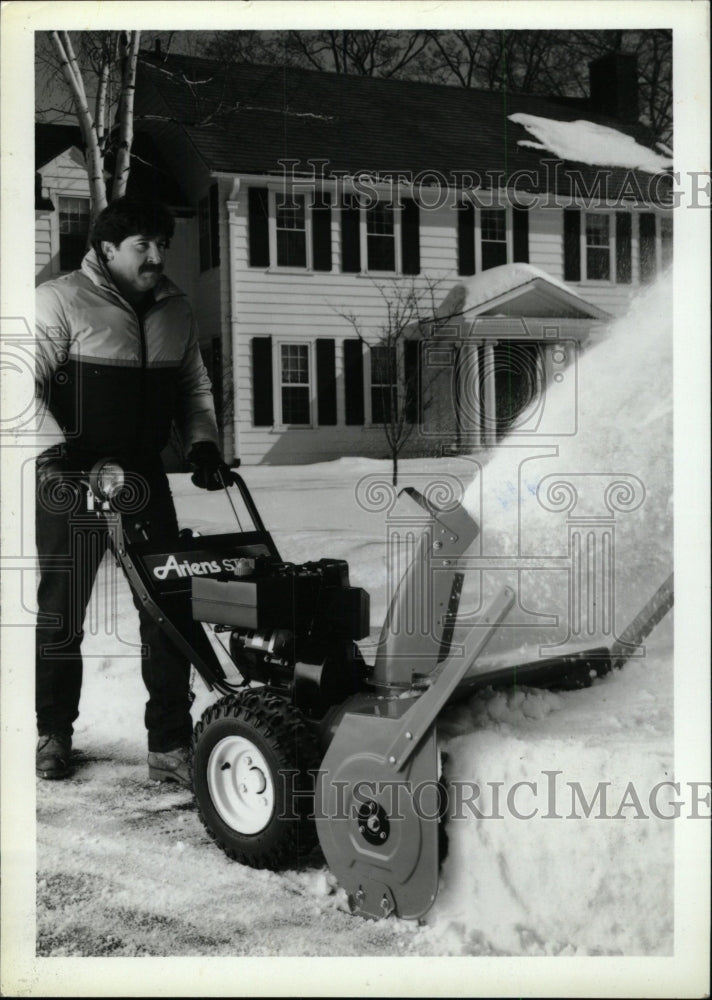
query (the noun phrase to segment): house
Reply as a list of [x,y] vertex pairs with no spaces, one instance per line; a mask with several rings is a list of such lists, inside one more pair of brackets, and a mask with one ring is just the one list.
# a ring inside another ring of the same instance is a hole
[[[416,384],[416,399],[408,401],[406,418],[415,424],[406,454],[485,446],[507,430],[529,434],[546,428],[545,414],[535,417],[538,400],[607,319],[624,312],[632,295],[669,261],[673,235],[665,201],[669,176],[636,117],[635,70],[623,55],[591,68],[592,96],[587,106],[535,97],[249,64],[227,65],[157,52],[141,55],[136,86],[136,130],[160,167],[150,167],[141,184],[180,209],[168,270],[192,299],[221,414],[225,454],[247,463],[316,461],[342,455],[386,455],[382,421],[388,419],[389,401]],[[87,201],[75,146],[38,165],[41,182],[38,224],[52,233],[51,255],[44,248],[40,274],[61,270]],[[384,338],[389,308],[410,294],[438,323],[414,323],[405,337]],[[635,151],[631,162],[610,167],[581,151],[579,162],[555,149],[584,150],[583,139],[598,147],[615,140]]]

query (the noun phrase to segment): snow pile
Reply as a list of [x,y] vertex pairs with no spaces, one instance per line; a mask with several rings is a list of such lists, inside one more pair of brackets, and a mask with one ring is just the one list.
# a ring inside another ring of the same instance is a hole
[[496,266],[459,282],[450,291],[436,311],[437,316],[446,317],[462,311],[466,314],[510,292],[536,281],[555,286],[558,290],[563,291],[574,300],[578,299],[587,310],[591,306],[585,302],[576,290],[537,267],[526,263],[514,263]]
[[[518,626],[501,628],[489,645],[485,656],[497,665],[540,657],[540,646],[566,642],[575,625],[572,614],[579,616],[582,642],[592,647],[605,638],[601,615],[603,539],[595,547],[589,564],[573,569],[569,547],[569,531],[576,530],[610,538],[613,582],[612,614],[618,636],[672,571],[673,549],[672,512],[672,333],[668,282],[664,279],[635,298],[627,315],[611,325],[608,336],[592,347],[566,373],[562,382],[546,388],[547,426],[563,429],[576,426],[575,433],[536,439],[529,448],[516,447],[506,439],[467,490],[463,503],[481,523],[481,552],[488,557],[534,557],[540,569],[483,574],[485,599],[506,581],[519,593],[519,609],[508,621]],[[469,575],[463,593],[463,607],[476,608],[481,598],[478,573]]]
[[509,116],[509,120],[522,125],[538,141],[520,140],[519,145],[551,152],[565,160],[601,166],[615,166],[640,170],[651,173],[657,173],[673,167],[672,159],[640,145],[635,139],[615,129],[584,120],[565,122],[522,113],[516,113]]
[[[432,914],[433,934],[451,954],[666,954],[673,946],[672,875],[673,823],[656,815],[650,799],[664,812],[655,786],[672,778],[672,616],[668,616],[646,641],[645,656],[629,662],[623,671],[602,678],[590,690],[556,694],[525,689],[486,694],[448,712],[439,727],[447,756],[444,775],[450,786],[449,854],[443,868],[441,889]],[[580,369],[579,433],[557,442],[557,453],[530,458],[516,469],[506,439],[466,494],[465,503],[482,518],[483,553],[552,555],[567,551],[566,513],[548,510],[537,500],[542,479],[554,473],[579,484],[589,476],[593,485],[578,503],[601,503],[600,482],[634,476],[643,486],[640,505],[615,514],[616,626],[626,625],[672,568],[672,402],[671,333],[666,282],[638,298],[629,315],[612,326],[609,337],[583,356]],[[557,611],[564,627],[530,626],[523,642],[512,629],[501,629],[492,644],[502,658],[521,640],[531,660],[540,655],[538,644],[568,634],[568,573],[523,573],[512,580],[521,595],[519,613]],[[554,388],[547,405],[566,407],[571,403],[564,390]],[[587,818],[578,795],[591,805],[602,785],[607,802],[597,800]],[[488,591],[503,585],[494,573]],[[474,794],[475,810],[461,803]]]

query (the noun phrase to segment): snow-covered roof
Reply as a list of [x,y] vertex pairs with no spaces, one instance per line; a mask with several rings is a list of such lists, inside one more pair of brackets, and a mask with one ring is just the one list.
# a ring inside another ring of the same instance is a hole
[[653,173],[659,173],[673,166],[671,159],[641,145],[632,137],[613,128],[585,120],[565,121],[550,119],[522,113],[508,115],[510,120],[523,126],[538,141],[518,140],[518,146],[548,151],[565,160],[591,165],[621,167]]
[[[440,317],[462,312],[468,317],[484,313],[531,290],[537,290],[557,302],[568,311],[574,311],[583,316],[595,319],[608,319],[608,314],[582,297],[578,292],[539,268],[527,263],[513,263],[492,268],[471,277],[463,278],[447,295],[438,309]],[[552,309],[551,315],[557,315],[557,309]]]

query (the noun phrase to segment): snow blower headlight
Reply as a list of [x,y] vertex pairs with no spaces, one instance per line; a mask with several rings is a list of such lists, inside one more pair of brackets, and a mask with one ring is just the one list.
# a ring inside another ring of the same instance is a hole
[[115,498],[124,485],[125,481],[124,469],[118,462],[112,459],[106,459],[95,464],[90,473],[90,485],[93,493],[102,501],[109,501]]

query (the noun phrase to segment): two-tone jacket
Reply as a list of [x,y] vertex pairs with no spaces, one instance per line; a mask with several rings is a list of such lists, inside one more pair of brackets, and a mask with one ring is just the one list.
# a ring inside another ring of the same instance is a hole
[[151,465],[168,442],[172,420],[176,420],[186,451],[197,441],[219,442],[210,380],[200,354],[194,318],[187,297],[163,275],[153,292],[153,301],[141,316],[119,292],[93,250],[88,252],[78,270],[38,286],[36,293],[37,355],[38,381],[47,404],[42,437],[55,422],[70,452],[94,458],[113,456],[131,465]]

